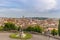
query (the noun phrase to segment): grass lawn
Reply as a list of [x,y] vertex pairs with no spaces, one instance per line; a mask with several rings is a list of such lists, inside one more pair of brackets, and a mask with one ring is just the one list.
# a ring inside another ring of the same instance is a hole
[[[8,37],[16,39],[20,39],[20,37],[18,33],[14,33],[12,34]],[[27,35],[22,39],[28,39],[32,38],[32,35],[29,33],[24,33]]]

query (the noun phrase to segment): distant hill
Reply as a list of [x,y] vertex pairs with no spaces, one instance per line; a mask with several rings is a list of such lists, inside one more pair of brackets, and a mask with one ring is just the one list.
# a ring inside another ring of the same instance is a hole
[[39,17],[28,17],[26,18],[36,19],[41,20],[45,20],[49,18]]

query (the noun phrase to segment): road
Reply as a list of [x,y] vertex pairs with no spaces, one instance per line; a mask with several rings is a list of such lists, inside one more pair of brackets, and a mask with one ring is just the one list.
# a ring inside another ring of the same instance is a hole
[[[38,35],[32,34],[34,36],[30,39],[28,40],[58,40],[56,39],[47,37],[42,35]],[[16,40],[18,39],[13,39],[9,38],[9,35],[12,33],[2,33],[1,31],[0,36],[0,40]]]

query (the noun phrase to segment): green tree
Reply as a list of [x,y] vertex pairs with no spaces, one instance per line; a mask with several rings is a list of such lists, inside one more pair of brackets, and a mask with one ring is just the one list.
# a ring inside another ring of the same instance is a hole
[[43,29],[43,28],[38,25],[37,24],[34,28],[34,31],[37,32],[42,33]]
[[35,29],[31,26],[30,26],[25,30],[28,31],[33,31]]
[[59,20],[58,31],[59,37],[60,35],[60,18]]
[[19,25],[18,30],[19,32],[21,28],[21,27]]
[[38,25],[34,25],[36,26],[30,26],[25,30],[28,31],[32,31],[40,33],[42,33],[43,29],[43,28]]
[[11,23],[7,22],[9,23],[5,23],[4,26],[4,30],[6,31],[13,30],[17,30],[17,26],[16,28],[15,24]]
[[54,36],[58,34],[58,31],[55,29],[54,28],[51,32],[52,35]]

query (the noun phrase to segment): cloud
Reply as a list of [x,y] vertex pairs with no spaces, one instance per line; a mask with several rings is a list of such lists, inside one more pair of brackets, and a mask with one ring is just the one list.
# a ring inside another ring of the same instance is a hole
[[[4,0],[0,1],[0,6],[8,6],[8,8],[10,4],[10,8],[12,6],[17,6],[19,3],[21,7],[22,6],[24,6],[24,8],[29,7],[27,8],[32,8],[32,9],[40,11],[38,10],[49,10],[55,8],[57,3],[56,4],[56,0]],[[16,4],[17,5],[15,5],[15,4]],[[21,4],[22,4],[23,5],[21,5]]]
[[43,12],[51,10],[56,8],[57,4],[57,1],[55,0],[17,0],[22,3],[20,4],[24,4],[19,7],[23,7],[23,9],[24,9],[31,12]]
[[1,8],[0,11],[0,17],[4,17],[2,16],[7,17],[16,17],[23,16],[23,15],[26,11],[21,9],[15,8]]
[[23,3],[24,5],[23,4],[24,7],[22,8],[26,8],[27,12],[29,10],[30,11],[34,11],[41,12],[51,10],[56,8],[57,4],[56,0],[19,0],[21,1],[18,0],[18,1]]
[[[44,13],[45,14],[48,11],[48,13],[51,12],[52,9],[55,9],[57,5],[57,1],[56,0],[0,0],[0,17],[2,15],[4,16],[5,15],[5,16],[12,16],[12,17],[21,16],[22,15],[23,16],[23,15],[26,15],[27,16],[27,15],[30,15],[31,16],[32,15],[32,16],[38,15],[38,12],[39,14]],[[44,13],[45,12],[45,13]]]
[[35,3],[33,5],[35,10],[37,11],[41,11],[50,10],[56,8],[57,2],[56,4],[56,0],[35,0]]

